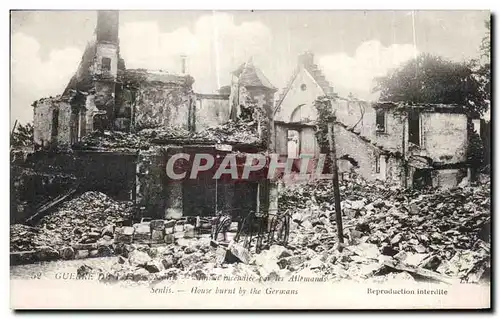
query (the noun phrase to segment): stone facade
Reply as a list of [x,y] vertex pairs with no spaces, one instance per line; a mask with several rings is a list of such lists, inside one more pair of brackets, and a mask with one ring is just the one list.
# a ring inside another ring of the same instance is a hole
[[75,119],[72,115],[72,107],[68,101],[62,98],[58,97],[56,98],[48,98],[37,101],[34,106],[34,122],[38,124],[34,126],[34,141],[35,149],[52,148],[62,149],[70,147],[74,132],[72,132],[71,128],[74,124]]
[[[455,186],[466,175],[467,127],[468,119],[463,107],[450,105],[402,105],[391,103],[370,103],[352,98],[344,98],[335,95],[313,61],[310,54],[299,56],[299,63],[288,85],[284,90],[277,102],[274,119],[278,124],[276,128],[276,143],[278,154],[286,153],[287,132],[294,129],[293,124],[300,123],[304,126],[314,127],[317,117],[314,101],[321,96],[330,96],[337,121],[335,125],[335,136],[340,173],[354,171],[369,180],[380,179],[395,185],[413,187],[415,179],[426,179],[415,176],[429,176],[428,183],[442,187]],[[304,132],[300,129],[299,147],[302,154],[319,154],[318,146],[310,143],[311,132]]]
[[287,122],[300,122],[307,121],[307,119],[314,119],[317,117],[315,108],[312,102],[319,96],[325,95],[321,87],[316,83],[312,77],[304,68],[300,68],[285,97],[276,111],[275,116],[275,120]]
[[[118,107],[120,114],[129,114],[135,130],[139,130],[143,128],[167,128],[173,126],[181,127],[187,130],[190,128],[190,122],[194,115],[195,98],[192,91],[192,87],[193,79],[188,76],[179,76],[159,71],[133,70],[126,70],[124,77],[127,83],[121,93],[120,101],[123,101]],[[127,110],[130,104],[132,110]]]

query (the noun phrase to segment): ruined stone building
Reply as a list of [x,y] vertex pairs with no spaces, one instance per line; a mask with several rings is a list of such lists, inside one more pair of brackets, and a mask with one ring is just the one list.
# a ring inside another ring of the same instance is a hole
[[[184,60],[181,74],[139,69],[126,69],[126,62],[120,56],[119,33],[119,16],[117,11],[103,11],[98,13],[98,21],[94,36],[87,46],[77,70],[61,96],[42,99],[34,102],[34,136],[36,165],[41,169],[51,167],[76,176],[79,186],[101,191],[120,199],[131,199],[144,208],[146,215],[161,218],[177,218],[188,215],[210,215],[221,209],[232,211],[237,216],[251,211],[266,210],[269,205],[268,187],[266,179],[241,182],[225,179],[215,180],[212,170],[194,180],[171,181],[165,173],[167,160],[178,153],[189,153],[191,163],[196,153],[212,154],[222,161],[227,154],[238,154],[266,152],[271,142],[270,137],[272,107],[276,90],[250,59],[234,71],[232,83],[220,89],[218,94],[198,94],[191,88],[195,80],[186,73]],[[190,163],[184,163],[188,170]]]
[[299,56],[298,65],[289,83],[277,101],[275,106],[276,144],[278,153],[296,157],[303,153],[317,157],[320,152],[320,148],[314,136],[315,123],[317,118],[314,102],[318,96],[331,96],[336,119],[334,128],[339,168],[341,173],[355,172],[368,180],[380,179],[399,186],[406,187],[429,185],[440,187],[455,187],[468,173],[466,153],[468,144],[467,124],[469,119],[463,106],[455,105],[408,105],[404,103],[369,103],[352,98],[344,98],[336,95],[319,68],[314,62],[314,57],[310,52]]
[[[228,154],[239,155],[253,153],[278,153],[284,158],[297,158],[305,154],[317,159],[322,152],[315,135],[317,117],[314,102],[319,96],[331,96],[337,120],[334,128],[339,168],[345,179],[352,171],[368,180],[381,179],[396,185],[407,187],[429,184],[436,186],[454,186],[467,174],[466,154],[468,117],[460,106],[438,105],[409,105],[389,103],[370,103],[337,96],[309,52],[301,55],[289,83],[275,101],[276,89],[251,59],[241,64],[232,74],[232,80],[215,94],[201,94],[193,91],[194,78],[187,74],[185,58],[180,74],[140,69],[126,69],[126,62],[120,56],[119,29],[119,13],[114,11],[98,12],[97,27],[85,50],[77,70],[60,96],[41,99],[33,103],[35,156],[31,157],[35,168],[41,170],[56,169],[68,176],[67,189],[78,187],[101,191],[116,198],[134,200],[150,217],[167,218],[194,215],[211,215],[220,210],[227,210],[240,217],[252,210],[271,212],[277,210],[277,182],[266,178],[240,181],[225,178],[214,179],[212,170],[194,180],[171,181],[165,173],[167,161],[181,152],[190,155],[185,167],[190,168],[195,154],[213,154],[220,164]],[[42,186],[46,189],[53,181],[44,181]],[[238,163],[239,170],[245,163]]]

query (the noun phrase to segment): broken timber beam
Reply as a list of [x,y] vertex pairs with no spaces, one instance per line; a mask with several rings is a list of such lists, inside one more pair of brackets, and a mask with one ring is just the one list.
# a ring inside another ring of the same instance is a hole
[[343,242],[343,231],[342,218],[341,203],[339,187],[338,172],[336,151],[334,133],[333,122],[328,122],[328,139],[331,159],[332,175],[332,180],[334,195],[335,208],[336,220],[338,235],[339,244],[338,245],[338,250],[342,252]]
[[30,225],[33,221],[38,219],[46,215],[50,210],[50,209],[54,208],[61,203],[77,192],[78,186],[72,188],[68,191],[67,192],[60,195],[53,200],[45,204],[38,208],[34,214],[28,218],[27,218],[25,222]]

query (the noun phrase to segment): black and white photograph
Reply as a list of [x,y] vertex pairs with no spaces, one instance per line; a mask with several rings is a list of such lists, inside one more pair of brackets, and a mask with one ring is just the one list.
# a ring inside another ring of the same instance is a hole
[[489,309],[491,285],[491,25],[491,12],[475,10],[231,10],[10,10],[10,306],[14,309],[409,309]]

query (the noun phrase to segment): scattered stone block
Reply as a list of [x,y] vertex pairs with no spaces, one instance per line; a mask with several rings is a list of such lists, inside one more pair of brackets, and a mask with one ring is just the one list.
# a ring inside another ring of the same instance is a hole
[[150,222],[150,226],[151,230],[163,231],[165,228],[165,224],[164,220],[153,220]]
[[175,238],[173,234],[166,234],[164,238],[165,243],[170,244],[174,243],[175,239]]
[[184,231],[184,226],[183,224],[181,225],[176,224],[174,227],[174,233],[176,232],[180,232]]
[[151,257],[146,253],[138,250],[134,250],[134,251],[129,252],[129,258],[128,256],[129,263],[133,266],[142,266],[146,264],[147,262],[151,261]]
[[171,219],[172,220],[165,220],[164,222],[165,228],[173,228],[175,225],[176,221]]
[[75,256],[75,252],[73,248],[71,247],[64,247],[60,249],[59,253],[62,259],[69,260],[73,259]]
[[75,259],[81,259],[88,258],[89,256],[89,250],[76,250],[75,255]]
[[150,273],[157,273],[161,271],[161,265],[160,265],[154,261],[149,261],[142,267],[145,269]]
[[45,246],[47,247],[42,247],[38,249],[37,254],[38,260],[43,261],[51,261],[56,260],[60,258],[59,252],[53,248],[51,247]]
[[226,257],[226,262],[241,262],[247,265],[250,261],[250,254],[248,250],[241,245],[233,242],[229,244],[228,250],[228,254]]
[[179,231],[181,232],[175,232],[173,235],[175,239],[184,238],[184,233],[185,235],[184,231]]
[[165,235],[163,230],[152,230],[151,236],[151,240],[156,243],[161,242],[164,240]]

